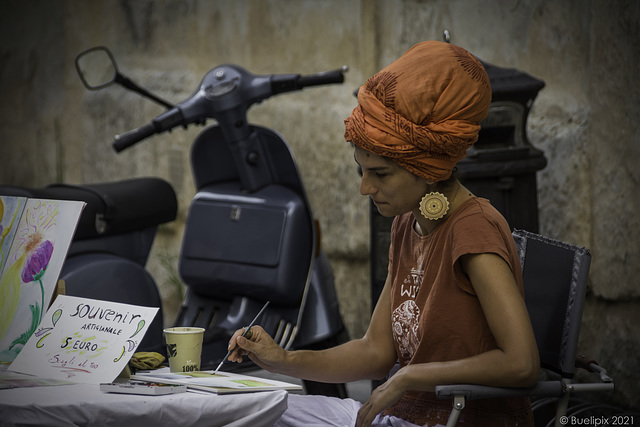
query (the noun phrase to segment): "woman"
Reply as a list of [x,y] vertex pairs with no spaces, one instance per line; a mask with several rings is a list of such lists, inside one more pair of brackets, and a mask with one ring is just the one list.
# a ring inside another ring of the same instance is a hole
[[[405,425],[444,425],[451,409],[451,401],[434,398],[433,389],[438,384],[470,383],[497,386],[528,386],[536,382],[539,362],[535,340],[523,298],[522,278],[517,253],[507,222],[486,200],[474,196],[452,174],[455,165],[478,138],[479,122],[488,114],[491,92],[487,74],[478,60],[460,47],[431,40],[414,46],[396,61],[372,77],[358,91],[358,105],[346,121],[345,139],[354,145],[354,158],[362,170],[361,193],[370,197],[382,215],[395,218],[392,227],[388,277],[364,337],[324,351],[284,351],[259,327],[252,329],[251,340],[239,337],[240,330],[232,337],[229,348],[239,347],[229,359],[237,362],[246,354],[263,369],[313,381],[338,382],[384,378],[398,360],[400,369],[375,391],[363,406],[353,401],[317,396],[290,396],[289,408],[280,421],[281,425]],[[460,417],[465,425],[533,425],[528,399],[512,398],[470,401]]]

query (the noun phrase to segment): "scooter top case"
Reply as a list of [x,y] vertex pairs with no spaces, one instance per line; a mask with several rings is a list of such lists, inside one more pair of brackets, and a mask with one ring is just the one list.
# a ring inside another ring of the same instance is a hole
[[55,184],[46,187],[44,194],[53,199],[86,201],[87,205],[84,210],[75,237],[79,240],[107,235],[123,233],[169,222],[175,219],[177,211],[177,202],[175,193],[170,184],[160,178],[135,178],[115,182],[79,185]]
[[295,306],[300,303],[308,273],[312,245],[309,216],[303,203],[295,193],[286,187],[275,184],[269,185],[249,195],[243,195],[237,182],[208,185],[197,193],[190,207],[181,254],[180,275],[193,292],[204,296],[228,299],[238,295],[247,295],[262,300],[275,300],[281,305]]
[[73,239],[69,255],[83,252],[102,251],[124,256],[142,265],[146,263],[148,254],[157,225],[175,220],[177,212],[177,201],[175,193],[171,185],[162,179],[149,177],[128,179],[114,182],[78,185],[64,184],[53,184],[43,188],[32,188],[13,186],[0,186],[0,194],[44,199],[84,201],[86,205],[81,214]]
[[74,238],[79,240],[111,234],[117,234],[169,222],[175,220],[177,209],[177,202],[175,193],[170,184],[160,178],[135,178],[115,182],[79,185],[63,184],[52,184],[46,187],[40,188],[0,185],[0,194],[4,195],[57,200],[64,200],[83,201],[87,204],[82,213]]

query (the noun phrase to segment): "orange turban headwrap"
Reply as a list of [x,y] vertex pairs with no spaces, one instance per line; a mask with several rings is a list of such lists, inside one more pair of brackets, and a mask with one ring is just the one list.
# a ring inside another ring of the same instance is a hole
[[435,41],[427,41],[415,45],[397,60],[370,78],[358,91],[358,105],[345,121],[346,128],[345,139],[366,150],[391,159],[412,173],[432,181],[441,181],[449,178],[456,163],[466,155],[466,150],[478,139],[479,123],[488,113],[491,96],[491,90],[488,76],[482,64],[463,48],[447,43]]

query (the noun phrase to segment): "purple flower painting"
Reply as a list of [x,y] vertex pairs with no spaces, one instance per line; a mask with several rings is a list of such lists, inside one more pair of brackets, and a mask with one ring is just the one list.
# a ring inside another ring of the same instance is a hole
[[21,276],[23,282],[28,283],[34,281],[40,280],[46,269],[53,253],[53,245],[50,240],[46,240],[31,254],[23,268]]
[[28,283],[37,281],[40,285],[41,301],[41,305],[38,310],[38,323],[40,322],[44,313],[44,291],[43,284],[41,279],[50,261],[53,250],[53,244],[48,239],[37,247],[35,251],[31,253],[22,270],[21,277],[23,282]]

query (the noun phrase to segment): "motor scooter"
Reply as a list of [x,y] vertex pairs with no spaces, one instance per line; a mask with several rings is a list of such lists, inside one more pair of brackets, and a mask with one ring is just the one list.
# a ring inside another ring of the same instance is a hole
[[[75,63],[87,88],[99,90],[114,82],[164,105],[167,110],[143,126],[115,137],[114,148],[119,152],[153,135],[194,124],[204,125],[207,119],[215,119],[216,123],[208,126],[195,138],[191,150],[191,165],[196,192],[188,212],[179,259],[179,273],[188,291],[174,325],[205,327],[201,366],[212,369],[225,357],[229,340],[234,331],[247,325],[266,302],[271,302],[258,323],[285,349],[326,348],[347,340],[339,309],[331,267],[320,243],[318,222],[314,219],[292,151],[286,140],[274,130],[247,122],[247,111],[251,106],[277,94],[300,90],[309,86],[343,83],[346,67],[311,75],[287,74],[255,75],[238,66],[229,64],[215,67],[205,75],[196,91],[184,101],[174,106],[145,90],[120,73],[111,52],[106,47],[96,47],[79,55]],[[346,397],[345,386],[305,382],[306,392]],[[235,370],[235,365],[227,365],[225,369]],[[96,76],[107,76],[104,80],[96,80]]]

